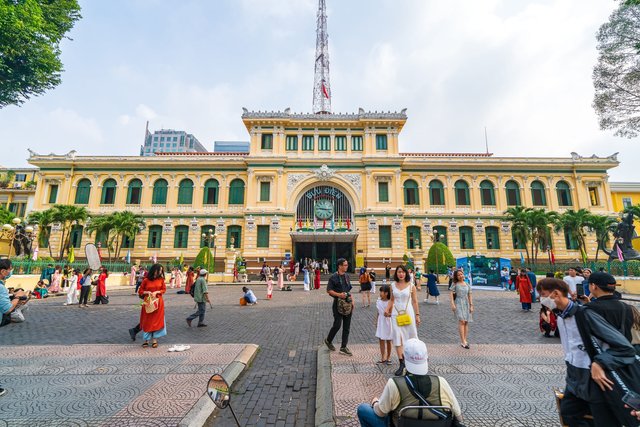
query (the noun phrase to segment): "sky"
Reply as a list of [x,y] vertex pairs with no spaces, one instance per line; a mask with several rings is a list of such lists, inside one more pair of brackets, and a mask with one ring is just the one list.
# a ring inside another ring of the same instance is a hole
[[[612,131],[601,131],[592,104],[594,92],[591,74],[597,59],[595,34],[619,3],[612,0],[327,0],[333,112],[396,111],[407,108],[408,120],[400,137],[401,152],[485,152],[485,126],[490,150],[495,156],[570,157],[570,153],[604,156],[619,152],[620,167],[610,171],[611,181],[640,181],[634,165],[640,157],[639,140],[614,137]],[[184,130],[195,135],[211,152],[215,140],[249,140],[241,119],[242,107],[252,110],[311,112],[317,0],[81,0],[82,16],[61,46],[64,68],[61,85],[21,105],[0,108],[0,144],[5,154],[0,164],[11,167],[27,167],[27,147],[41,154],[77,151],[79,155],[139,155],[147,119],[151,131],[163,128]]]

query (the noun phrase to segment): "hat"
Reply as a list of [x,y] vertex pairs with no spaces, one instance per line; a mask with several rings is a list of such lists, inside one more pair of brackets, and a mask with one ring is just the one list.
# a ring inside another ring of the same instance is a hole
[[591,274],[589,278],[589,283],[597,286],[602,289],[607,290],[613,290],[616,283],[614,276],[608,273],[604,272],[597,272]]
[[199,273],[201,275],[199,276],[204,276],[208,274],[208,271],[205,269],[201,269]]
[[426,375],[428,371],[428,356],[426,344],[417,338],[411,338],[404,343],[404,358],[407,371],[415,375]]

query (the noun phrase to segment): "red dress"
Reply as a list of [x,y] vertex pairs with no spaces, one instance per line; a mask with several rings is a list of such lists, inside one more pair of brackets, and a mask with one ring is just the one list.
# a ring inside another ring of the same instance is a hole
[[318,269],[315,270],[314,287],[316,289],[320,289],[320,270]]
[[187,277],[185,287],[185,293],[190,293],[191,286],[195,283],[194,282],[195,272],[191,271],[188,271],[187,273]]
[[105,273],[101,273],[99,276],[97,283],[96,290],[96,297],[101,297],[106,296],[106,280],[107,276]]
[[164,329],[164,321],[165,315],[163,295],[166,291],[165,279],[162,277],[154,280],[144,279],[139,289],[139,296],[143,297],[144,292],[152,292],[161,291],[157,296],[159,299],[159,305],[157,310],[151,313],[147,313],[143,306],[141,310],[140,325],[143,332],[150,332],[159,331]]
[[532,303],[532,286],[530,281],[527,276],[518,275],[516,278],[516,286],[519,291],[520,303]]

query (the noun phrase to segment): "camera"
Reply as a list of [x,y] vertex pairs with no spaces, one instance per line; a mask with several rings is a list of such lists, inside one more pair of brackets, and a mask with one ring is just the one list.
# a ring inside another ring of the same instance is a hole
[[351,303],[352,301],[351,294],[350,292],[346,292],[346,295],[345,300],[347,303]]

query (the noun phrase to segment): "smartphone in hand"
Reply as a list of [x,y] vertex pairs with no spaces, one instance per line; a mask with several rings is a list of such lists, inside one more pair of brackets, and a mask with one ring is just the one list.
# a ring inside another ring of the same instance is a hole
[[640,394],[636,393],[635,392],[630,390],[622,397],[622,401],[627,405],[634,410],[639,411],[640,411]]

